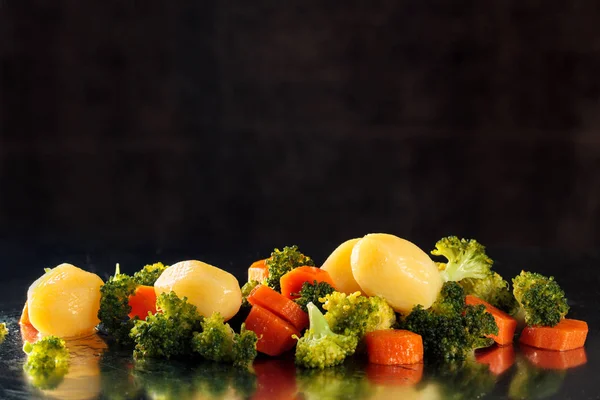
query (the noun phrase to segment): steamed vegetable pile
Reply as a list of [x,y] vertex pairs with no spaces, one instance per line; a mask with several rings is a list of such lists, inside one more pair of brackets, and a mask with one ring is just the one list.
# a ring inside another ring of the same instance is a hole
[[510,282],[495,271],[483,245],[474,240],[446,237],[437,242],[431,252],[437,261],[410,241],[388,234],[370,234],[341,243],[320,267],[295,246],[274,250],[268,258],[254,262],[248,269],[248,280],[241,288],[235,276],[221,269],[199,261],[183,261],[170,266],[159,263],[147,265],[133,275],[122,274],[118,265],[115,273],[105,283],[96,275],[65,263],[49,270],[31,285],[20,324],[33,326],[40,334],[54,339],[27,346],[29,353],[43,353],[48,344],[47,357],[55,359],[42,364],[65,366],[65,354],[55,350],[61,339],[85,335],[97,330],[118,346],[130,349],[135,360],[178,358],[204,360],[249,368],[259,353],[276,358],[293,351],[296,365],[301,368],[324,369],[342,364],[347,358],[363,353],[373,365],[396,365],[458,361],[473,358],[477,349],[511,345],[518,334],[520,343],[536,348],[561,351],[584,346],[588,328],[585,322],[566,318],[569,308],[564,292],[553,278],[524,270]]

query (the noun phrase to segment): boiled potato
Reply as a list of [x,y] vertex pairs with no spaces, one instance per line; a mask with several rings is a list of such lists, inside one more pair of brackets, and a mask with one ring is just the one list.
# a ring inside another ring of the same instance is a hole
[[29,322],[43,335],[54,335],[60,337],[74,337],[91,333],[99,321],[97,315],[100,303],[100,288],[104,283],[98,275],[85,271],[70,264],[61,264],[45,273],[30,286],[27,296],[27,303]]
[[346,241],[337,247],[326,260],[321,267],[321,269],[326,270],[331,277],[337,290],[344,293],[349,294],[362,290],[354,278],[350,260],[353,247],[360,239],[357,238]]
[[379,296],[384,298],[396,312],[405,313],[409,312],[415,305],[420,304],[425,308],[430,307],[437,297],[441,289],[442,279],[435,264],[427,254],[411,242],[393,235],[385,234],[369,234],[362,238],[354,245],[351,256],[351,265],[354,278],[365,294],[369,296]]
[[217,311],[227,320],[233,317],[238,311],[242,302],[242,295],[238,281],[233,275],[223,270],[200,261],[192,260],[177,263],[166,269],[154,284],[156,296],[173,291],[180,298],[187,297],[189,303],[196,306],[200,314],[206,317]]

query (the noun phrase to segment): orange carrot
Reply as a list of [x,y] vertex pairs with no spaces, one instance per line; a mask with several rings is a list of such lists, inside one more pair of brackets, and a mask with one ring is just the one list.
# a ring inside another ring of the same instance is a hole
[[27,341],[28,342],[33,343],[35,342],[40,338],[38,330],[29,323],[25,323],[19,322],[21,335],[23,342]]
[[296,369],[293,358],[286,358],[280,359],[262,359],[258,358],[254,363],[252,367],[256,375],[257,381],[256,390],[251,398],[254,400],[275,399],[290,400],[295,399],[297,391],[296,376]]
[[580,320],[570,319],[563,319],[555,327],[539,326],[529,326],[524,328],[520,337],[520,343],[534,347],[544,349],[562,351],[576,349],[584,346],[588,331],[588,326],[586,322]]
[[264,260],[259,260],[255,262],[249,267],[248,272],[248,281],[256,281],[261,282],[265,281],[268,277],[268,268],[266,264],[267,259],[262,259]]
[[321,282],[326,282],[335,288],[333,281],[328,272],[320,268],[307,266],[302,266],[291,270],[280,278],[281,293],[288,298],[293,299],[298,298],[298,295],[292,295],[300,292],[304,283],[307,282],[313,283],[314,281]]
[[587,356],[584,348],[582,347],[575,349],[563,351],[558,351],[539,349],[530,346],[522,345],[520,349],[527,359],[534,365],[541,368],[547,369],[564,370],[582,365],[587,363]]
[[507,345],[512,343],[516,327],[517,327],[517,321],[509,315],[501,310],[473,295],[467,295],[465,300],[467,305],[478,305],[483,304],[488,312],[493,316],[498,327],[498,335],[490,335],[487,337],[493,338],[498,345]]
[[475,353],[476,362],[488,365],[490,370],[494,375],[499,376],[509,369],[514,364],[516,356],[514,348],[512,344],[501,346],[496,345],[486,349],[477,350]]
[[20,318],[19,320],[19,324],[30,324],[30,321],[28,311],[28,302],[26,301]]
[[269,287],[264,285],[257,285],[247,297],[248,302],[253,305],[258,305],[270,311],[279,317],[290,323],[299,331],[301,331],[309,325],[308,314],[302,310],[300,306],[293,301],[285,297],[281,294]]
[[423,346],[422,337],[415,333],[405,330],[396,330],[391,329],[385,330],[372,331],[366,334],[365,338],[368,356],[370,363],[391,365],[420,363],[423,359]]
[[419,362],[420,363],[401,365],[391,365],[373,364],[371,363],[366,366],[366,372],[368,380],[372,383],[387,386],[411,386],[420,382],[423,375],[423,363]]
[[145,320],[148,315],[148,311],[155,315],[156,311],[156,295],[155,290],[153,286],[149,286],[139,285],[134,294],[129,297],[129,304],[131,307],[131,311],[129,314],[130,319],[136,316],[143,320]]
[[246,329],[254,331],[258,337],[257,350],[268,355],[275,356],[280,355],[294,347],[297,341],[292,335],[300,336],[300,332],[295,327],[259,305],[253,305],[245,322]]

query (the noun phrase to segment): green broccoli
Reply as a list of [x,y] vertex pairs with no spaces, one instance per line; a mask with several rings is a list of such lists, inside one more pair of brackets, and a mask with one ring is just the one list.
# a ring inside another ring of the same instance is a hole
[[41,389],[51,389],[57,387],[68,371],[69,367],[69,352],[66,346],[65,341],[55,336],[47,336],[34,343],[24,342],[23,350],[27,355],[27,360],[24,365],[24,369],[27,373],[33,385]]
[[260,284],[260,282],[254,280],[250,280],[242,286],[241,290],[242,294],[242,307],[244,308],[251,307],[251,305],[248,301],[247,298],[250,294],[254,288]]
[[352,335],[348,336],[334,333],[331,329],[324,316],[312,302],[307,305],[309,315],[310,327],[301,338],[294,336],[298,341],[296,346],[295,361],[297,365],[308,368],[318,368],[322,369],[328,367],[341,364],[347,356],[354,354],[358,343],[357,337]]
[[339,292],[334,292],[325,296],[325,301],[322,307],[327,311],[325,318],[333,332],[349,336],[356,336],[360,341],[366,333],[376,330],[387,329],[392,327],[396,321],[396,315],[394,311],[384,299],[380,297],[370,297],[362,296],[360,292],[356,292],[349,295]]
[[447,263],[437,263],[444,281],[456,281],[462,286],[466,294],[474,295],[502,310],[510,314],[514,314],[518,308],[517,304],[507,282],[497,273],[492,270],[493,261],[486,255],[484,246],[475,240],[460,239],[455,236],[451,236],[439,240],[436,244],[436,248],[430,252],[434,255],[443,256],[447,259]]
[[350,400],[369,399],[376,390],[364,374],[363,366],[352,363],[344,363],[343,365],[339,365],[323,369],[306,369],[298,368],[296,372],[298,388],[298,391],[302,399],[309,400]]
[[7,335],[8,335],[9,331],[7,327],[6,323],[0,323],[0,343],[2,343]]
[[133,280],[139,285],[153,286],[156,281],[160,276],[169,266],[160,262],[152,264],[146,265],[139,271],[133,274]]
[[553,277],[547,277],[537,273],[523,271],[513,279],[513,292],[516,299],[519,303],[524,313],[525,323],[529,325],[556,326],[564,316],[565,317],[569,310],[565,294]]
[[484,246],[472,239],[460,239],[455,236],[449,236],[438,241],[435,246],[436,248],[430,254],[446,257],[448,263],[438,263],[441,275],[444,281],[459,281],[465,278],[476,278],[480,279],[485,278],[489,275],[493,261],[486,255]]
[[534,366],[519,354],[516,360],[516,370],[509,385],[508,398],[517,400],[526,399],[542,399],[554,396],[560,389],[564,381],[566,374],[566,370],[559,370],[545,369]]
[[321,298],[324,301],[325,296],[334,292],[335,290],[331,285],[326,282],[317,282],[316,279],[313,283],[307,282],[303,283],[301,290],[298,294],[300,297],[294,300],[306,313],[307,311],[307,304],[311,302],[318,307],[321,312],[324,313],[323,304],[320,300]]
[[455,282],[447,282],[443,286],[436,302],[427,310],[420,305],[415,306],[409,315],[399,322],[399,328],[409,330],[422,336],[425,356],[433,360],[461,360],[472,354],[474,350],[492,345],[494,340],[485,336],[498,333],[498,328],[492,315],[486,311],[484,305],[460,307],[465,304],[465,296],[461,287]]
[[519,305],[509,287],[508,282],[501,277],[498,273],[493,272],[485,278],[480,279],[472,278],[468,278],[462,279],[459,283],[465,291],[465,294],[473,295],[487,302],[505,312],[511,315],[515,315],[519,308]]
[[279,292],[281,291],[280,282],[280,278],[285,274],[295,268],[302,266],[314,266],[315,264],[311,258],[306,256],[299,251],[297,246],[285,246],[282,250],[276,249],[271,253],[271,257],[265,261],[268,269],[268,277],[266,282],[269,287]]
[[100,307],[98,313],[98,317],[100,321],[100,330],[110,334],[116,342],[122,345],[130,345],[132,342],[129,334],[133,326],[133,322],[128,315],[131,311],[129,304],[129,296],[135,293],[137,285],[133,278],[125,274],[121,274],[119,264],[117,264],[115,275],[111,277],[100,289],[101,296],[100,301]]
[[193,333],[192,348],[203,357],[209,360],[220,362],[231,363],[237,366],[249,366],[257,355],[256,344],[258,339],[255,333],[245,329],[243,323],[240,334],[235,333],[228,323],[224,323],[224,318],[218,313],[213,313],[209,318],[205,318],[201,323],[202,331]]
[[138,358],[153,357],[163,357],[168,358],[191,353],[193,332],[200,330],[203,318],[198,312],[196,306],[188,303],[186,297],[179,299],[174,292],[160,294],[157,299],[157,310],[163,310],[153,315],[149,315],[145,320],[134,320],[130,335],[135,344],[134,357]]

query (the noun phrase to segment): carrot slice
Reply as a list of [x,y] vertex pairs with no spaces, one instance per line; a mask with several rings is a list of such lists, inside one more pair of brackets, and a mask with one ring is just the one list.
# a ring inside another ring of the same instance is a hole
[[367,377],[371,383],[387,386],[411,386],[420,382],[423,375],[424,364],[420,362],[419,363],[400,365],[396,365],[368,364],[366,368]]
[[19,320],[19,324],[31,324],[30,321],[28,311],[28,302],[26,301],[20,318]]
[[465,300],[467,305],[478,305],[483,304],[488,312],[493,316],[498,327],[498,335],[488,335],[488,337],[493,338],[496,343],[501,346],[505,345],[512,344],[517,325],[517,321],[508,314],[475,296],[471,295],[467,295]]
[[415,333],[405,330],[396,330],[391,329],[374,331],[365,334],[365,338],[368,356],[370,363],[390,365],[409,364],[420,363],[423,359],[423,346],[422,337]]
[[476,351],[475,356],[477,362],[483,364],[487,364],[490,370],[494,375],[499,376],[509,369],[514,364],[516,356],[514,348],[512,344],[504,346],[497,345],[489,348]]
[[296,380],[296,369],[293,358],[286,358],[282,359],[257,359],[252,366],[256,375],[257,381],[257,387],[252,397],[253,400],[276,399],[288,400],[295,399],[298,390]]
[[333,287],[335,287],[332,279],[328,272],[320,268],[308,266],[302,266],[291,270],[280,278],[281,293],[288,298],[293,299],[300,297],[292,294],[300,292],[304,283],[307,282],[313,283],[314,281],[321,282],[326,282]]
[[564,370],[582,365],[587,363],[587,356],[584,348],[582,347],[575,349],[563,351],[558,351],[539,349],[530,346],[522,345],[520,349],[527,359],[534,365],[541,368],[547,369]]
[[20,328],[21,336],[24,343],[26,341],[32,343],[36,342],[39,338],[39,334],[38,330],[29,323],[21,323],[20,321]]
[[588,326],[585,321],[570,319],[563,319],[555,327],[539,326],[529,326],[524,328],[520,337],[520,343],[534,347],[544,349],[562,351],[576,349],[584,346],[588,331]]
[[257,285],[247,297],[248,302],[253,305],[258,305],[272,312],[281,318],[290,323],[299,331],[301,331],[306,328],[309,324],[308,314],[302,310],[300,306],[294,302],[266,285]]
[[297,341],[292,335],[300,336],[300,332],[295,327],[264,308],[254,304],[245,322],[246,329],[254,331],[258,337],[257,350],[268,355],[275,356],[280,355],[294,347]]
[[248,281],[254,281],[263,282],[268,278],[269,274],[268,268],[266,264],[267,259],[262,259],[264,260],[259,260],[255,262],[249,267],[248,272]]
[[136,316],[143,320],[145,320],[148,315],[148,311],[155,315],[156,311],[156,295],[154,287],[150,286],[141,285],[137,287],[137,288],[134,294],[129,297],[129,304],[131,307],[131,311],[128,317],[133,318]]

